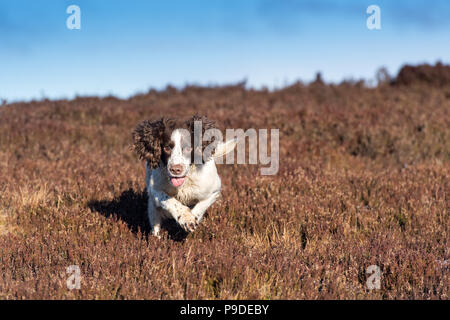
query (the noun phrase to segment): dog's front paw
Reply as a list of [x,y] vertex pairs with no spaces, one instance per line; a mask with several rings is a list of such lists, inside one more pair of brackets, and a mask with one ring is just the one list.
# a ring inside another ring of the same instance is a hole
[[196,228],[198,225],[198,220],[194,214],[192,213],[190,209],[186,208],[181,214],[178,218],[178,223],[185,231],[189,232],[193,232]]
[[158,224],[156,227],[155,225],[152,229],[152,232],[153,236],[158,237],[156,238],[161,239],[160,228],[160,227]]

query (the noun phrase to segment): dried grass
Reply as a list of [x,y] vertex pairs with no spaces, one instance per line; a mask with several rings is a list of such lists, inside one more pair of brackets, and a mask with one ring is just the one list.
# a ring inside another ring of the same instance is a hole
[[[307,86],[299,83],[275,92],[247,90],[242,85],[208,88],[191,86],[181,90],[169,87],[162,91],[152,91],[126,100],[89,98],[9,104],[0,109],[0,297],[26,299],[252,299],[448,299],[449,220],[450,132],[450,87],[444,80],[439,83],[407,80],[370,89],[358,84],[327,85],[317,82]],[[261,177],[257,165],[219,166],[223,182],[223,199],[212,206],[200,228],[185,240],[157,239],[148,235],[143,165],[130,151],[130,132],[139,121],[164,115],[186,117],[195,113],[209,115],[225,128],[280,128],[280,171],[276,176]],[[373,263],[382,269],[382,289],[370,291],[366,287],[366,268]],[[70,265],[81,266],[82,290],[68,290],[66,268]]]

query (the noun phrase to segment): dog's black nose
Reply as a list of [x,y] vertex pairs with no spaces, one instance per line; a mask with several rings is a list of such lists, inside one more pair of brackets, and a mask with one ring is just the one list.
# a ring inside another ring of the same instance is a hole
[[176,175],[180,175],[184,170],[184,166],[180,164],[175,164],[177,165],[173,165],[169,167],[169,170],[171,174]]

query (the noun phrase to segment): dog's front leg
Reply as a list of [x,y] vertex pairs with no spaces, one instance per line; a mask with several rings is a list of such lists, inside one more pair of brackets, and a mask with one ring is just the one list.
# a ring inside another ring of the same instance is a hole
[[188,207],[184,205],[174,198],[169,196],[163,191],[157,191],[153,190],[152,193],[154,197],[155,205],[169,212],[171,216],[175,219],[184,230],[190,232],[194,231],[198,224],[198,219],[191,211]]
[[220,191],[215,191],[217,192],[212,193],[209,197],[203,200],[198,202],[191,211],[196,217],[199,222],[202,220],[203,216],[206,211],[220,196]]
[[151,229],[152,234],[157,237],[160,238],[160,232],[162,219],[161,214],[157,208],[155,204],[154,198],[150,195],[149,194],[148,201],[148,217]]

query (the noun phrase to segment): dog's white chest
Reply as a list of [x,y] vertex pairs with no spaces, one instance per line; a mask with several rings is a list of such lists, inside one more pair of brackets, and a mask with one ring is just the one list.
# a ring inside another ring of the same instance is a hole
[[183,204],[190,207],[195,205],[197,202],[201,200],[201,193],[199,190],[198,186],[188,183],[191,181],[186,181],[179,189],[178,187],[177,193],[174,197]]

